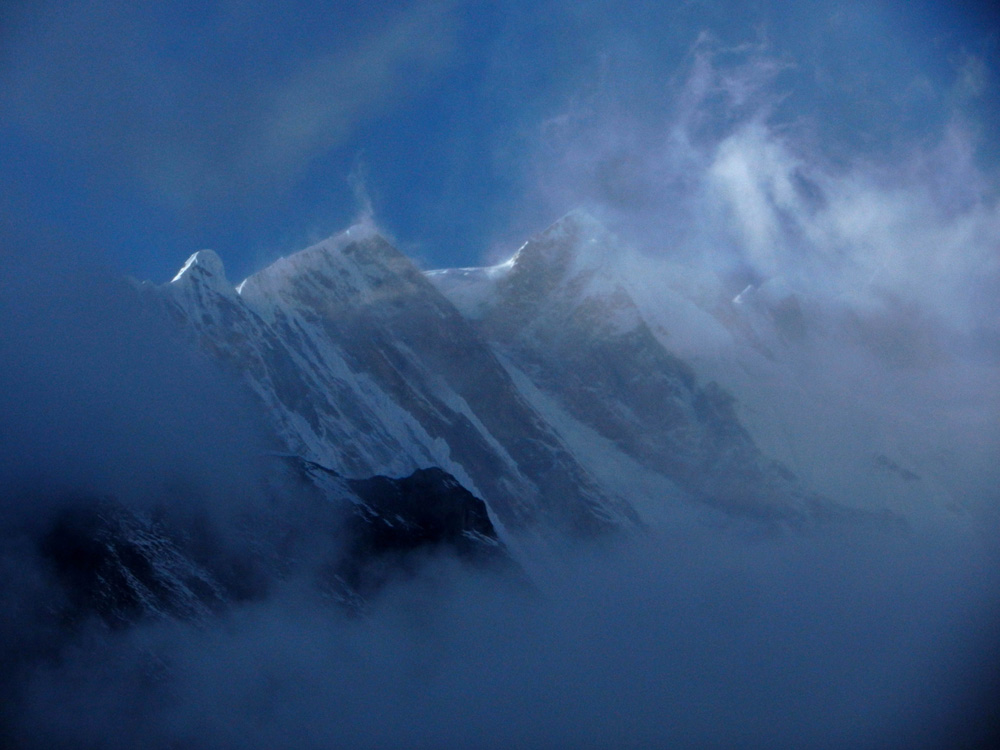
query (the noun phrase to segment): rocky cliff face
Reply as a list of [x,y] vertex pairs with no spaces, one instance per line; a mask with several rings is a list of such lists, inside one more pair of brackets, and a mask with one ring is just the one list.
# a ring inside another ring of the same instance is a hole
[[72,629],[95,616],[113,629],[144,621],[171,618],[204,621],[238,603],[262,599],[285,581],[300,579],[351,611],[357,611],[389,581],[413,573],[426,558],[448,553],[476,566],[514,569],[482,502],[441,469],[424,469],[399,479],[380,476],[352,481],[316,464],[294,457],[273,457],[273,499],[263,507],[246,510],[236,524],[237,534],[219,529],[208,516],[176,514],[166,507],[154,512],[138,512],[115,498],[80,497],[63,502],[61,510],[38,533],[37,553],[60,590],[50,606],[58,621]]

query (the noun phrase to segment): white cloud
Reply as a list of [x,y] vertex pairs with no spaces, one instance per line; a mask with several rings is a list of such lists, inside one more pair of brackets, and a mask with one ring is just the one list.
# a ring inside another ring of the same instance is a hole
[[801,291],[827,300],[880,305],[890,296],[955,330],[966,333],[995,323],[998,304],[982,305],[990,290],[1000,290],[1000,210],[997,187],[976,165],[977,131],[956,112],[935,141],[901,138],[885,156],[848,154],[823,142],[824,131],[804,110],[777,116],[788,95],[777,82],[790,63],[771,58],[764,45],[724,50],[703,34],[689,58],[688,75],[671,92],[671,102],[655,114],[601,106],[597,97],[551,118],[542,131],[537,167],[540,193],[555,215],[576,203],[590,204],[631,240],[648,251],[700,257],[700,262],[750,268],[760,277],[784,276]]

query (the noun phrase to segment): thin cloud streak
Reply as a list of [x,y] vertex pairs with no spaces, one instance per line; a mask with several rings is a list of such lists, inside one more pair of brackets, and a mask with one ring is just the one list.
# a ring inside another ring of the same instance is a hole
[[[404,101],[427,77],[450,63],[455,40],[454,2],[430,0],[365,19],[338,18],[338,14],[300,19],[286,39],[268,43],[269,23],[288,25],[283,17],[258,16],[235,6],[191,20],[182,36],[173,25],[178,8],[148,4],[91,3],[84,5],[53,2],[45,13],[34,12],[17,28],[8,57],[18,63],[3,68],[4,112],[26,132],[88,164],[94,172],[112,165],[120,180],[138,177],[160,201],[183,208],[199,201],[239,200],[263,192],[280,192],[296,182],[315,159],[348,142],[360,128]],[[291,54],[276,60],[277,46],[289,46]]]

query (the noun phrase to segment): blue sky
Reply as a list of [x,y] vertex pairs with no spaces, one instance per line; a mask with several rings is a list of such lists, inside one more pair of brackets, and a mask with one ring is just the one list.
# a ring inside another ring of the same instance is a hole
[[[954,172],[940,202],[995,200],[1000,122],[998,17],[983,2],[947,2],[611,2],[603,0],[480,3],[440,0],[367,4],[317,3],[67,2],[4,3],[0,42],[0,216],[53,244],[84,247],[101,263],[141,278],[166,281],[192,250],[210,246],[220,253],[234,282],[278,257],[345,227],[367,204],[402,248],[424,266],[468,265],[496,258],[575,205],[588,205],[637,242],[690,243],[693,213],[673,210],[700,190],[695,174],[754,122],[767,131],[763,139],[739,141],[763,153],[778,139],[787,153],[829,174],[864,168],[893,182],[903,165],[926,161],[924,173],[904,175],[910,184],[935,180],[935,158]],[[685,162],[679,138],[688,152],[711,156]]]

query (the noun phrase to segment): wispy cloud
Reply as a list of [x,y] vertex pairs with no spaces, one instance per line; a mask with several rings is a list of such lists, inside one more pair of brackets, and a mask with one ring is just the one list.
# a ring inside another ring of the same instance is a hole
[[[704,33],[690,51],[685,74],[664,89],[660,108],[621,107],[607,84],[541,124],[536,158],[537,192],[553,214],[582,202],[601,212],[616,228],[648,252],[695,256],[710,264],[749,267],[758,278],[783,277],[802,292],[826,299],[881,304],[888,296],[902,300],[955,329],[967,332],[996,326],[1000,288],[1000,208],[996,184],[976,161],[980,141],[973,119],[955,107],[933,138],[902,136],[881,156],[858,146],[853,151],[836,141],[808,109],[786,105],[797,81],[783,76],[796,69],[795,61],[775,54],[765,42],[728,49]],[[967,60],[955,70],[955,89],[982,95],[985,79],[976,62]]]
[[448,63],[455,39],[454,2],[426,0],[392,11],[355,15],[307,6],[264,12],[233,3],[178,22],[185,10],[170,4],[66,3],[55,0],[25,17],[11,35],[6,64],[0,72],[5,92],[0,109],[28,135],[57,146],[98,170],[110,170],[128,178],[139,176],[163,201],[183,205],[196,201],[240,198],[248,193],[280,190],[299,177],[314,159],[345,143],[358,129],[405,100],[427,75]]

